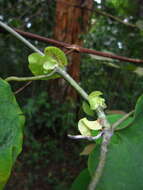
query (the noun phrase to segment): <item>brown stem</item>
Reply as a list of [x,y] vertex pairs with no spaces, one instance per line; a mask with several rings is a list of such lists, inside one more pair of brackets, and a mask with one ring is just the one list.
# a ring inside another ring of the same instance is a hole
[[[115,54],[102,52],[91,49],[85,48],[82,47],[77,45],[73,45],[63,42],[49,38],[44,37],[39,35],[28,32],[25,32],[21,30],[17,29],[14,30],[23,36],[26,37],[30,39],[34,39],[35,41],[35,39],[42,42],[49,43],[53,44],[59,47],[63,47],[67,49],[74,49],[74,51],[82,53],[92,54],[94,55],[98,55],[103,57],[107,57],[118,60],[123,61],[134,63],[143,63],[143,60],[139,59],[135,59],[122,56],[116,55]],[[7,32],[4,29],[0,28],[0,32],[3,33]]]

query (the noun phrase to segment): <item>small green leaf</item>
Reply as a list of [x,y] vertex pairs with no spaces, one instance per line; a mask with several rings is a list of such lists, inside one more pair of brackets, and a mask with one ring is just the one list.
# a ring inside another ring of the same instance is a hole
[[96,110],[98,107],[102,107],[104,110],[106,108],[105,99],[104,99],[100,97],[102,94],[103,93],[99,91],[96,91],[92,92],[90,95],[89,93],[88,99],[90,106],[92,110]]
[[17,157],[21,151],[22,150],[23,134],[23,127],[25,119],[23,114],[18,105],[9,85],[5,80],[0,79],[0,190],[2,190],[4,187],[9,177],[14,163]]
[[69,190],[87,190],[88,188],[88,186],[90,182],[91,178],[87,168],[83,170],[78,176],[73,183],[71,189]]
[[49,72],[49,71],[54,69],[57,65],[57,61],[51,57],[47,56],[44,56],[42,60],[43,64],[43,68],[45,73]]
[[87,127],[83,121],[84,117],[83,119],[79,120],[78,124],[78,128],[80,132],[83,136],[91,136],[91,130]]
[[[56,60],[51,57],[47,56],[42,56],[38,53],[31,53],[33,54],[29,55],[28,59],[29,63],[29,68],[33,74],[33,75],[38,76],[36,75],[41,75],[50,74],[50,72],[54,69],[57,64]],[[55,74],[51,76],[46,78],[47,79],[42,79],[45,80],[58,78],[61,76],[57,74]]]
[[62,67],[67,65],[68,64],[66,56],[62,50],[56,47],[50,46],[48,47],[46,47],[44,51],[44,54],[51,57],[57,61],[59,66],[61,66]]
[[[64,68],[67,64],[67,59],[63,51],[58,48],[54,47],[46,47],[44,53],[46,54],[43,56],[38,53],[34,53],[30,55],[29,55],[28,59],[29,63],[29,68],[34,75],[41,75],[50,74],[55,67],[58,66]],[[45,79],[44,80],[59,78],[61,76],[57,74],[53,74],[52,76],[48,77]]]
[[91,136],[92,135],[91,130],[98,130],[102,129],[102,125],[96,120],[97,121],[90,121],[86,119],[88,118],[81,118],[83,119],[79,120],[78,124],[78,128],[80,132],[83,136]]
[[37,76],[35,75],[43,75],[44,74],[43,71],[43,67],[42,69],[43,63],[42,64],[41,60],[43,56],[42,56],[38,53],[33,53],[28,56],[29,68],[33,74],[33,75]]
[[94,111],[92,110],[91,109],[88,103],[84,101],[82,104],[82,108],[85,113],[90,116],[94,116]]

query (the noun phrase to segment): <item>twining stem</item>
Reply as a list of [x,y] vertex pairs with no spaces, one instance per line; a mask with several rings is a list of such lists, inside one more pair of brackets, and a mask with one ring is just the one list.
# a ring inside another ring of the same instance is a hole
[[55,70],[54,70],[49,74],[45,75],[41,75],[29,77],[21,77],[11,76],[6,78],[5,81],[9,82],[10,81],[16,81],[20,82],[25,81],[32,81],[37,80],[44,79],[51,76],[55,73]]
[[56,72],[62,76],[66,81],[68,81],[71,86],[75,88],[80,95],[86,100],[88,100],[88,94],[82,89],[84,88],[81,88],[78,84],[66,71],[59,67],[57,67],[56,70]]
[[[101,145],[101,149],[100,158],[97,168],[94,174],[91,182],[89,186],[89,190],[95,190],[98,183],[103,172],[104,167],[106,159],[107,153],[107,148],[110,141],[110,139],[113,134],[111,126],[107,119],[105,114],[101,107],[98,107],[96,110],[98,117],[102,122],[102,124],[105,129],[104,128],[103,140]],[[56,70],[57,74],[58,73],[74,87],[85,100],[88,100],[88,94],[79,86],[77,82],[73,80],[67,72],[59,67],[57,67]],[[35,51],[42,55],[44,55],[44,54],[29,42],[15,31],[11,28],[2,22],[0,20],[0,26],[4,28],[13,35],[20,40],[30,48]],[[20,81],[27,81],[43,79],[44,78],[49,77],[49,75],[41,75],[43,76],[27,77],[10,77],[6,78],[6,81],[13,81],[11,80]]]
[[102,175],[106,160],[108,150],[108,146],[110,142],[111,136],[112,138],[113,132],[112,133],[111,129],[107,130],[105,129],[102,142],[101,146],[101,150],[100,155],[99,162],[96,170],[92,177],[92,180],[90,184],[88,189],[91,190],[95,190]]
[[[106,158],[107,157],[108,145],[110,141],[111,137],[113,134],[113,132],[110,123],[109,123],[103,110],[101,107],[98,107],[96,110],[98,117],[102,121],[102,125],[105,127],[103,136],[103,140],[102,140],[100,156],[99,162],[96,170],[92,178],[92,180],[89,186],[89,190],[95,190],[98,183],[102,175],[105,164]],[[65,71],[59,67],[56,68],[57,73],[58,73],[66,80],[74,87],[85,100],[88,100],[88,94],[80,87],[76,81],[75,82],[71,76]]]
[[0,26],[2,27],[13,35],[21,41],[27,46],[34,51],[42,55],[44,55],[40,50],[33,45],[27,40],[15,31],[10,27],[2,22],[0,20]]

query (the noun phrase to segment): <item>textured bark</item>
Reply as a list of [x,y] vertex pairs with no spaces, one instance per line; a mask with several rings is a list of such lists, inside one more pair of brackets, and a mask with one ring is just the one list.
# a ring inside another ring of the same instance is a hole
[[[57,41],[58,40],[72,44],[82,45],[83,43],[81,36],[83,34],[87,31],[89,24],[89,20],[91,12],[84,8],[92,8],[93,4],[93,0],[57,0],[56,7],[56,21],[54,31],[54,37]],[[58,91],[58,97],[54,97],[54,98],[63,99],[70,97],[73,99],[77,99],[77,95],[74,89],[73,89],[69,86],[61,79],[62,80],[55,81],[53,82],[56,87]],[[80,54],[78,53],[71,53],[69,59],[70,65],[68,66],[68,70],[71,76],[78,82],[79,82],[80,76]]]

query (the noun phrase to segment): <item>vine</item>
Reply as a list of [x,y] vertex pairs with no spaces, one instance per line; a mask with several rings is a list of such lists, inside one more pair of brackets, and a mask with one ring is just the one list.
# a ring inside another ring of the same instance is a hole
[[[73,80],[71,76],[67,73],[65,68],[68,63],[65,55],[63,51],[58,48],[54,47],[49,47],[45,48],[44,53],[39,50],[19,34],[11,28],[5,24],[0,21],[0,25],[13,35],[23,42],[24,44],[36,52],[28,56],[29,68],[35,76],[29,77],[25,77],[9,76],[4,80],[0,80],[1,84],[0,88],[4,95],[5,96],[0,96],[0,98],[5,98],[8,102],[10,106],[11,96],[12,98],[14,108],[12,107],[11,109],[15,108],[15,104],[17,105],[15,98],[10,89],[8,82],[13,81],[21,82],[22,81],[45,80],[49,80],[52,78],[56,78],[63,77],[71,86],[77,90],[77,91],[82,97],[86,102],[84,105],[84,109],[85,113],[91,113],[95,111],[97,113],[97,117],[95,121],[90,121],[86,118],[81,119],[78,124],[78,128],[81,134],[82,135],[68,135],[68,137],[75,139],[85,139],[91,141],[98,141],[98,139],[102,139],[102,143],[99,143],[100,151],[99,160],[95,168],[89,166],[89,170],[92,177],[88,187],[89,190],[93,190],[97,188],[100,183],[101,178],[105,165],[108,156],[108,146],[110,145],[111,139],[117,126],[125,123],[123,122],[130,117],[133,112],[130,113],[125,116],[120,116],[119,120],[113,123],[108,121],[111,119],[107,117],[104,111],[106,107],[105,100],[101,96],[103,92],[95,91],[88,95],[83,88],[81,88],[77,82]],[[3,177],[2,169],[0,166],[0,176],[2,175],[0,182],[0,189],[4,189],[3,188],[6,182],[9,177],[13,162],[11,163],[5,163],[11,166],[8,169],[8,173]],[[143,99],[142,97],[138,100],[134,116],[130,125],[133,125],[138,118],[141,112],[141,106],[139,106],[143,104]],[[11,147],[11,151],[15,151],[14,147],[16,146],[13,136],[15,137],[17,128],[11,128],[13,135],[11,138],[13,143],[13,147]],[[14,159],[15,160],[18,155],[21,151],[21,142],[17,141],[20,147],[16,152]],[[6,130],[2,130],[3,137],[9,135]],[[21,111],[17,111],[17,117],[21,117],[23,115]],[[20,134],[18,130],[17,132],[18,136],[18,141],[22,134],[20,129]],[[11,121],[16,116],[10,113]],[[5,89],[7,89],[6,93],[10,94],[10,96],[6,96],[4,92]],[[9,159],[8,151],[5,146],[4,150],[7,150],[7,156]],[[23,122],[22,120],[22,124],[16,124],[21,128]],[[0,153],[0,158],[4,155]],[[92,161],[90,165],[94,165]],[[93,152],[90,157],[92,158]],[[2,111],[2,106],[0,110]],[[14,113],[16,113],[15,109]],[[7,115],[7,109],[6,112]],[[5,117],[5,115],[2,116]],[[9,141],[6,142],[9,143]]]

